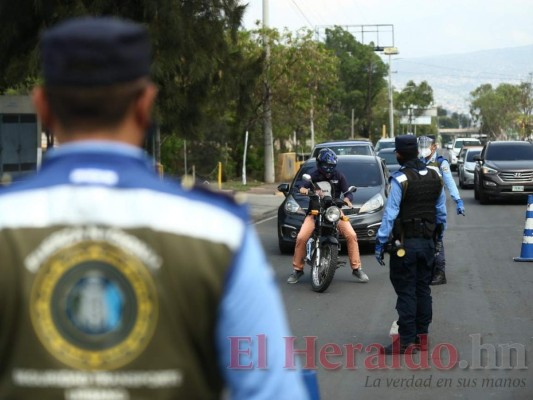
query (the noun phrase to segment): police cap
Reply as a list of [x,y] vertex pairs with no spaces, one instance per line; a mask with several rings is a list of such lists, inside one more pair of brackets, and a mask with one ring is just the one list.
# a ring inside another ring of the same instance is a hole
[[147,31],[143,26],[127,20],[109,17],[83,17],[68,20],[44,32],[41,43],[42,67],[46,86],[104,86],[132,81],[142,77],[149,76],[150,66],[150,43]]
[[401,153],[412,153],[418,151],[417,139],[415,135],[402,135],[395,138],[395,151]]

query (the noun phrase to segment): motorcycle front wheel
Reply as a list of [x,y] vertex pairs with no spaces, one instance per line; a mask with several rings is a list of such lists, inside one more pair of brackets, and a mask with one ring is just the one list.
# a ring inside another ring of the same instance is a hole
[[336,269],[338,257],[338,248],[337,244],[328,243],[320,245],[320,251],[315,253],[312,261],[311,272],[311,285],[314,292],[324,292],[332,282]]

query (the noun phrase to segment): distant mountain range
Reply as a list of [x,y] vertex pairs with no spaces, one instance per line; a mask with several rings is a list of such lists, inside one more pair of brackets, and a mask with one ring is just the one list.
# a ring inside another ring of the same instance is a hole
[[533,73],[533,45],[526,46],[480,51],[470,53],[435,56],[421,58],[401,59],[401,53],[397,59],[392,58],[392,84],[395,90],[401,90],[409,80],[413,80],[417,85],[424,80],[433,88],[435,104],[452,112],[469,113],[470,92],[485,83],[490,83],[495,87],[501,83],[519,84],[532,78],[528,75]]

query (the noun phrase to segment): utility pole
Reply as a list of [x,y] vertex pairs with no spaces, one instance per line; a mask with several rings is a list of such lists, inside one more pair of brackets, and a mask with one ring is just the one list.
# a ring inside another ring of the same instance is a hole
[[274,183],[275,179],[274,166],[273,136],[272,129],[271,100],[271,92],[269,80],[270,62],[270,49],[268,33],[266,31],[269,25],[268,15],[269,13],[269,5],[268,0],[263,0],[263,28],[264,32],[263,37],[263,42],[265,55],[264,66],[264,98],[263,102],[264,106],[263,113],[264,151],[264,177],[265,183]]
[[355,136],[354,135],[354,111],[355,111],[352,107],[351,112],[351,139],[353,140]]
[[311,95],[311,100],[310,119],[310,124],[311,144],[311,149],[315,148],[314,147],[315,138],[314,129],[314,110],[313,99],[313,95]]
[[394,137],[394,121],[393,98],[393,92],[391,76],[391,56],[399,53],[398,49],[394,47],[384,47],[384,54],[388,56],[388,65],[389,69],[388,74],[389,81],[388,83],[389,111],[389,137]]

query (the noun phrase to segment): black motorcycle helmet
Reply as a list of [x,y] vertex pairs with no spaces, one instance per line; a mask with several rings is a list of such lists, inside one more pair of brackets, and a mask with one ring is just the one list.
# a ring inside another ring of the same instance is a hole
[[317,167],[319,171],[328,178],[332,175],[336,168],[337,164],[337,156],[334,151],[328,148],[323,148],[325,149],[321,149],[316,158]]

